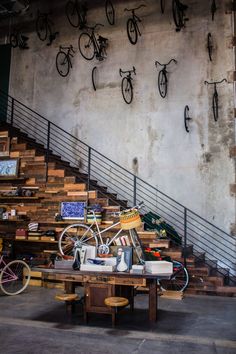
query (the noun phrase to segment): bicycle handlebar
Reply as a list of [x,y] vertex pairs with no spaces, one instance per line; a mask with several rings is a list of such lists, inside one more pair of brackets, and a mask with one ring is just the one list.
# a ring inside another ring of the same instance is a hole
[[70,51],[70,50],[74,53],[75,53],[74,49],[72,45],[68,46],[64,46],[66,47],[61,46],[59,47],[60,51],[62,49],[66,49]]
[[205,84],[207,84],[212,85],[213,83],[213,85],[218,84],[219,84],[225,81],[226,82],[228,82],[226,78],[222,79],[221,81],[209,82],[205,80],[204,83]]
[[131,75],[132,71],[133,72],[135,76],[136,74],[136,70],[134,66],[133,65],[133,69],[131,70],[123,71],[120,67],[119,71],[121,78],[122,76],[122,74],[128,73],[128,75]]
[[126,8],[125,7],[124,11],[132,11],[132,12],[141,8],[142,7],[146,7],[146,5],[145,4],[141,4],[141,5],[135,8],[130,9]]
[[99,23],[96,23],[98,24],[94,24],[96,25],[92,27],[88,26],[86,26],[84,27],[93,31],[97,28],[96,27],[100,26],[104,27],[104,25]]
[[177,60],[176,60],[172,58],[167,64],[161,64],[161,63],[157,61],[156,60],[155,65],[156,67],[158,63],[159,65],[165,67],[169,65],[172,61],[176,64],[177,64]]

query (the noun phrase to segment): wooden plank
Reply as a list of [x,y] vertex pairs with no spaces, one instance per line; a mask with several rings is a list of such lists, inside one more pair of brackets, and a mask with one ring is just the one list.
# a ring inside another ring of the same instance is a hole
[[166,290],[168,291],[163,291],[160,293],[159,294],[162,298],[178,300],[182,300],[184,296],[184,295],[182,291],[176,291]]

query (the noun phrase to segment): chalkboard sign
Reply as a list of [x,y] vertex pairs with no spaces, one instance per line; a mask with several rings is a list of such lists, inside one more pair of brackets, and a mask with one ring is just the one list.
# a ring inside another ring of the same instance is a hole
[[60,213],[63,219],[69,219],[84,220],[84,214],[86,203],[87,202],[61,202],[61,209]]
[[2,159],[4,160],[0,160],[0,177],[1,179],[14,178],[14,177],[17,178],[18,176],[19,159]]

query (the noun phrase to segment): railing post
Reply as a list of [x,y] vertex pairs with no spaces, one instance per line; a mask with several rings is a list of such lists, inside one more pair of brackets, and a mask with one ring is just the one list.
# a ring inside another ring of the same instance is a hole
[[10,121],[11,126],[13,126],[14,114],[14,98],[12,98],[11,105],[11,123]]
[[50,142],[50,134],[51,124],[49,120],[48,122],[47,137],[47,145],[46,160],[46,184],[48,180],[48,168],[49,158]]
[[89,191],[90,187],[90,181],[91,165],[91,147],[89,147],[88,150],[88,171],[87,175],[88,173],[87,182],[87,188]]
[[184,247],[183,251],[184,261],[184,265],[186,268],[187,262],[186,263],[187,254],[187,208],[184,208]]
[[137,178],[134,174],[134,179],[133,184],[134,182],[133,189],[133,205],[135,206],[137,203],[137,198],[136,200],[137,194]]

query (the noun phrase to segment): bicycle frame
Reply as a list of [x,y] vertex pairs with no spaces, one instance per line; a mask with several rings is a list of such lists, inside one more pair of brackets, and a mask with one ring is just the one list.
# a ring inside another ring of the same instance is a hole
[[141,33],[139,29],[138,22],[141,22],[141,20],[134,12],[134,10],[132,10],[132,18],[135,26],[138,32],[139,36],[141,36]]

